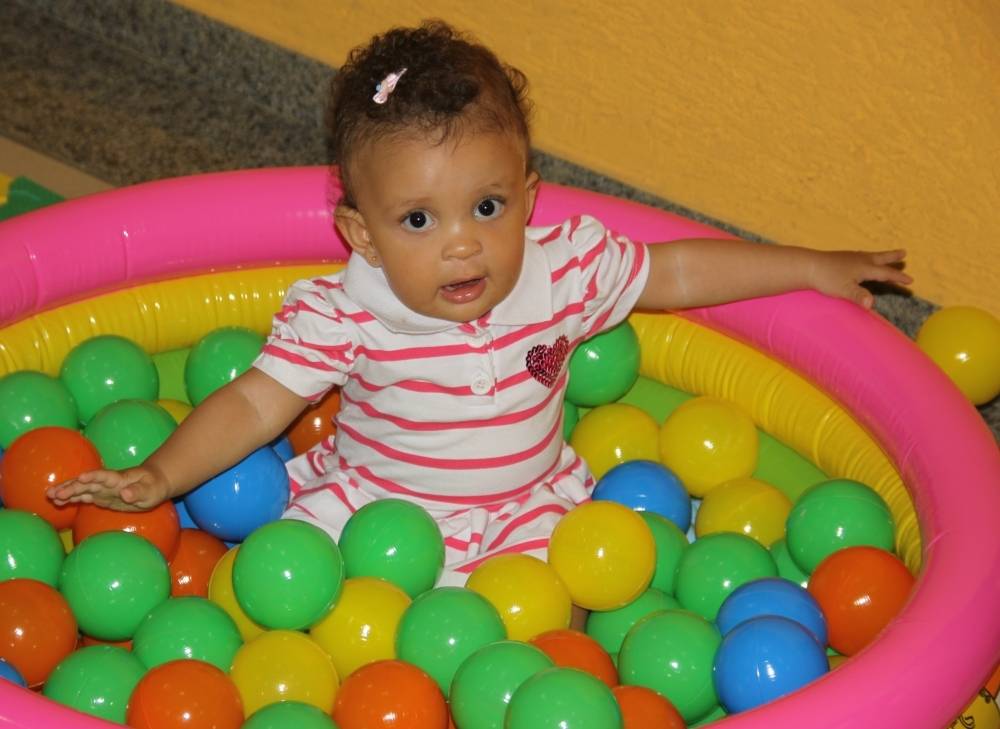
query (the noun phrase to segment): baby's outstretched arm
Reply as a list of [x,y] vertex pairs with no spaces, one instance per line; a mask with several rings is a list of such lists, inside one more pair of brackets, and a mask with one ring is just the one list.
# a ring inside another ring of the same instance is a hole
[[873,305],[872,295],[860,285],[865,280],[907,285],[913,280],[899,268],[905,257],[904,250],[870,252],[852,251],[823,251],[797,247],[755,243],[739,240],[707,240],[686,240],[649,246],[651,265],[649,278],[636,306],[648,309],[678,309],[705,306],[804,289],[814,289],[826,294],[851,300],[867,308]]
[[139,511],[151,509],[167,499],[182,495],[245,457],[252,451],[276,438],[306,406],[305,400],[257,369],[251,368],[248,372],[218,390],[196,407],[163,444],[139,466],[122,471],[98,470],[87,472],[48,490],[48,496],[57,505],[72,503],[94,503],[107,508],[125,511]]

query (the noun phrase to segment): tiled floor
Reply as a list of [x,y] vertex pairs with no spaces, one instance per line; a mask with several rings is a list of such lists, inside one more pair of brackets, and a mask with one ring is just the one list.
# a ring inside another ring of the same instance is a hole
[[70,198],[101,191],[113,187],[107,183],[10,140],[0,136],[0,174],[13,178],[23,176],[64,197]]

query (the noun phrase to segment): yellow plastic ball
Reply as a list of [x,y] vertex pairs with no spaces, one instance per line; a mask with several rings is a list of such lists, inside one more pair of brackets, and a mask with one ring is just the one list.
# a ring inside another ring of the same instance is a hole
[[330,655],[339,676],[346,677],[362,666],[379,660],[396,658],[395,643],[397,625],[412,600],[403,590],[392,583],[377,577],[354,577],[345,581],[339,598],[332,611],[308,630],[311,638]]
[[488,559],[474,570],[467,581],[466,587],[485,597],[497,610],[506,628],[509,639],[527,642],[532,638],[546,631],[569,628],[572,604],[569,592],[552,566],[530,555],[516,554],[502,554]]
[[777,488],[763,481],[747,477],[725,482],[710,490],[703,500],[695,518],[695,533],[697,537],[720,532],[735,532],[751,537],[767,548],[784,536],[786,520],[792,507],[792,501]]
[[548,552],[548,561],[569,591],[572,602],[586,609],[607,611],[618,608],[634,600],[648,587],[655,567],[656,547],[651,531],[638,513],[618,503],[609,501],[591,501],[577,506],[562,518],[553,531]]
[[736,406],[722,399],[706,396],[691,399],[677,407],[665,421],[659,433],[659,459],[678,476],[691,496],[701,499],[714,487],[728,480],[750,476],[756,468],[760,437],[751,418]]
[[614,466],[632,460],[656,460],[658,456],[658,442],[659,426],[651,416],[638,407],[622,403],[614,403],[593,408],[581,418],[572,432],[570,443],[576,452],[587,464],[594,477],[598,479]]
[[219,605],[234,621],[244,641],[249,641],[264,632],[265,628],[254,621],[243,611],[236,598],[232,578],[233,566],[238,546],[234,546],[227,551],[214,567],[208,586],[208,599]]
[[982,405],[1000,395],[1000,320],[985,310],[967,306],[945,307],[933,313],[924,323],[917,334],[916,343],[946,374],[966,397],[975,405]]
[[72,528],[68,528],[59,531],[59,536],[63,546],[64,550],[67,555],[73,550],[74,544],[72,532]]
[[191,405],[175,399],[160,399],[156,403],[168,412],[178,425],[192,412],[193,408]]
[[230,675],[242,698],[245,716],[249,716],[262,707],[281,701],[298,701],[312,705],[329,714],[332,710],[339,685],[339,679],[330,656],[318,645],[303,633],[287,630],[274,630],[265,632],[240,647],[233,660]]

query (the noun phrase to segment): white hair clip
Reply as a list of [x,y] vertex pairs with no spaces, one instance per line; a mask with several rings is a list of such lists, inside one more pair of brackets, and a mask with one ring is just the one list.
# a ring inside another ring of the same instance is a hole
[[376,87],[376,92],[371,99],[377,104],[382,104],[386,103],[390,95],[394,90],[399,80],[407,70],[405,67],[397,72],[388,74]]

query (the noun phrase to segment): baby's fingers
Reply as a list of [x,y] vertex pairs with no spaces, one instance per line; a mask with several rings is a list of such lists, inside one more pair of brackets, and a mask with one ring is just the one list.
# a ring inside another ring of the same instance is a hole
[[871,254],[873,262],[877,265],[886,265],[903,261],[906,257],[906,253],[905,249],[892,249],[894,250],[879,251]]

